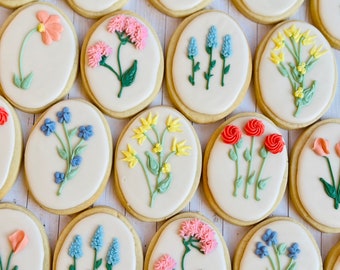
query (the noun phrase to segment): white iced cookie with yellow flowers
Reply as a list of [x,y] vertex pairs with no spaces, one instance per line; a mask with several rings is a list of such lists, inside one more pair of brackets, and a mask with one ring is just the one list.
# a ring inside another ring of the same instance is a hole
[[328,109],[334,97],[337,83],[337,68],[335,64],[335,57],[328,42],[318,29],[306,22],[298,21],[286,21],[273,28],[262,41],[257,51],[255,59],[255,68],[254,79],[256,96],[261,110],[275,122],[279,126],[288,129],[294,129],[307,126],[318,120]]

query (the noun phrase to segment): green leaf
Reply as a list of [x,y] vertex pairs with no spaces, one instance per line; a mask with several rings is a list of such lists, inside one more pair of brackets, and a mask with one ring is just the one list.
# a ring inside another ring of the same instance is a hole
[[21,80],[18,75],[14,74],[13,77],[13,82],[15,85],[16,86],[19,88],[21,88],[21,82],[22,84]]
[[16,265],[11,269],[14,270],[18,270],[19,269],[17,265]]
[[75,136],[78,130],[78,128],[74,128],[69,130],[68,130],[67,134],[70,139],[73,137],[74,137],[74,134]]
[[169,175],[164,179],[160,182],[158,184],[156,188],[159,193],[161,193],[161,194],[166,192],[169,188],[172,181],[172,175],[170,172]]
[[124,72],[121,78],[121,82],[123,87],[126,87],[131,85],[134,81],[136,75],[137,69],[137,60],[134,60],[134,61],[131,67]]
[[204,78],[207,80],[209,80],[212,75],[207,74],[209,73],[204,72]]
[[324,189],[327,195],[331,198],[336,199],[337,195],[337,193],[335,187],[334,187],[323,179],[324,178],[319,178],[319,180],[323,183]]
[[283,66],[279,65],[277,65],[277,67],[282,76],[287,77],[288,77],[288,71]]
[[146,151],[145,154],[147,158],[147,166],[150,172],[155,175],[158,175],[160,166],[159,165],[158,161],[155,159],[149,151]]
[[283,243],[282,243],[278,245],[277,250],[279,255],[281,255],[285,254],[287,247],[287,245]]
[[261,179],[258,183],[258,187],[260,190],[264,190],[267,185],[269,178],[264,178],[266,179]]
[[234,161],[236,161],[238,159],[237,156],[236,151],[235,153],[234,149],[230,149],[229,154],[229,158]]
[[210,67],[213,68],[214,68],[216,64],[216,60],[212,60],[214,61],[211,61]]
[[75,265],[70,265],[69,268],[69,270],[76,270],[74,266]]
[[308,105],[311,101],[314,95],[316,86],[316,82],[314,80],[311,86],[311,87],[304,89],[303,92],[304,96],[302,100],[302,105]]
[[229,73],[230,69],[231,64],[230,66],[230,64],[228,65],[224,68],[223,72],[225,75]]
[[296,262],[294,262],[286,269],[289,270],[295,270],[296,268]]
[[102,262],[102,259],[98,259],[100,260],[97,260],[95,264],[95,268],[97,269],[101,266]]
[[62,148],[57,147],[57,150],[59,155],[62,159],[67,160],[68,156],[67,151]]
[[106,263],[106,269],[108,270],[112,270],[112,264]]
[[262,158],[266,158],[268,156],[268,152],[265,147],[263,147],[260,149],[260,153],[259,153]]
[[251,185],[255,182],[255,171],[253,171],[250,175],[247,180],[247,183]]
[[79,155],[81,155],[83,153],[87,146],[85,145],[80,145],[74,149],[74,156]]
[[33,78],[33,74],[32,72],[28,74],[23,80],[21,84],[21,88],[24,89],[28,89],[31,85]]
[[197,62],[194,66],[194,72],[198,72],[196,71],[200,70],[200,62]]
[[238,188],[242,186],[243,179],[242,176],[239,176],[235,181],[234,185],[235,185],[236,188]]
[[240,149],[243,145],[243,139],[241,138],[235,145],[237,149]]
[[74,178],[78,172],[79,168],[80,167],[77,167],[73,169],[66,175],[66,177],[69,181],[70,180]]
[[243,157],[244,155],[244,158],[247,162],[251,160],[251,154],[249,149],[247,148],[244,152]]
[[189,82],[193,85],[195,84],[193,77],[190,75],[188,77]]

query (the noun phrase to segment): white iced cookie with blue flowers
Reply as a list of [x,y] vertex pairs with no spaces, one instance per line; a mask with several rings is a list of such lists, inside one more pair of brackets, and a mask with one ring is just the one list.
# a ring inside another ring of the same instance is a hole
[[111,170],[112,158],[112,140],[110,130],[105,118],[96,107],[84,100],[65,100],[54,105],[45,112],[36,123],[31,132],[26,145],[24,165],[28,187],[32,195],[41,206],[48,211],[58,214],[69,214],[78,212],[93,204],[105,188]]

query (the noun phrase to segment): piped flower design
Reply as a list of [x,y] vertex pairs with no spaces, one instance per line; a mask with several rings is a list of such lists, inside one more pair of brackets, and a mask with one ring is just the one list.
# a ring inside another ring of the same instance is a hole
[[[56,122],[48,118],[45,119],[43,124],[39,129],[47,136],[54,134],[62,147],[57,147],[57,152],[60,158],[66,161],[66,169],[63,171],[58,171],[54,173],[55,183],[59,185],[59,188],[57,192],[57,196],[61,195],[64,187],[69,181],[75,177],[79,170],[83,159],[81,155],[86,148],[85,142],[89,140],[94,134],[92,125],[81,126],[77,128],[68,128],[67,125],[71,123],[72,117],[71,111],[67,106],[60,111],[56,113],[58,123],[62,125],[65,140],[58,134],[56,130],[57,126]],[[78,140],[76,144],[72,145],[72,139],[76,137],[77,134]]]
[[28,32],[25,37],[21,45],[19,56],[19,75],[14,74],[13,78],[13,82],[18,88],[26,90],[30,88],[33,78],[33,72],[31,72],[27,75],[24,75],[23,68],[23,59],[24,51],[27,45],[28,41],[33,34],[37,32],[41,34],[42,42],[46,45],[51,45],[53,41],[59,41],[61,38],[61,34],[64,30],[62,25],[60,21],[60,17],[57,15],[51,15],[46,11],[40,11],[35,15],[38,21],[38,25]]
[[153,270],[175,270],[176,264],[177,264],[175,260],[169,255],[168,254],[164,254],[156,261],[154,265]]
[[5,125],[5,124],[8,120],[8,112],[4,109],[6,108],[0,107],[0,126]]
[[88,64],[91,68],[95,68],[101,66],[106,68],[112,72],[120,82],[120,88],[118,94],[118,98],[122,97],[123,89],[132,85],[135,79],[137,73],[138,61],[134,60],[130,66],[130,67],[123,71],[121,56],[121,50],[123,45],[130,44],[134,45],[137,50],[143,50],[146,45],[146,40],[148,35],[148,31],[146,27],[133,17],[123,15],[119,15],[110,19],[106,28],[109,33],[116,34],[119,40],[119,44],[117,50],[117,61],[118,69],[115,69],[106,62],[108,58],[113,52],[111,47],[103,41],[99,41],[88,48],[87,52],[88,60]]

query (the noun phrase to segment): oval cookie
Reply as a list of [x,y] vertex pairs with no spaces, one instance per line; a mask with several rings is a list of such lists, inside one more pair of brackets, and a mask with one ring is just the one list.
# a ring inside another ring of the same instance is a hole
[[115,189],[120,200],[130,213],[139,219],[146,221],[154,221],[166,219],[184,208],[196,191],[199,182],[201,171],[201,148],[196,134],[190,122],[174,109],[164,106],[159,106],[144,111],[131,120],[122,132],[118,140],[115,155],[114,175],[115,179]]
[[340,23],[339,7],[340,3],[339,1],[329,0],[312,0],[310,4],[311,15],[313,22],[317,27],[325,36],[331,45],[336,49],[340,49],[340,34],[338,30],[338,26]]
[[26,146],[24,163],[27,182],[30,192],[39,204],[48,211],[58,214],[71,214],[82,210],[93,204],[105,188],[111,170],[112,158],[112,139],[108,124],[99,110],[91,104],[82,100],[68,100],[57,103],[47,110],[38,120],[30,134]]
[[258,222],[266,217],[273,212],[281,200],[286,188],[288,169],[288,158],[285,143],[279,130],[271,121],[261,114],[253,113],[243,113],[234,116],[221,125],[213,134],[207,146],[204,157],[203,178],[203,187],[209,203],[213,208],[215,212],[228,221],[238,225],[250,225]]
[[226,244],[221,234],[212,222],[200,214],[196,213],[182,213],[172,218],[165,223],[161,227],[154,236],[151,241],[147,251],[144,265],[144,269],[149,270],[178,269],[209,269],[230,270],[231,266],[229,254]]
[[0,0],[0,6],[3,6],[7,8],[13,9],[19,7],[23,5],[31,2],[35,1],[37,0]]
[[20,167],[22,155],[23,142],[20,121],[17,116],[16,112],[8,102],[4,98],[0,96],[0,147],[1,151],[0,160],[0,200],[6,195],[13,185],[17,178]]
[[0,247],[1,251],[0,258],[0,263],[1,269],[22,269],[50,270],[50,249],[48,239],[44,228],[38,219],[30,211],[23,207],[8,203],[0,203]]
[[167,61],[166,80],[168,91],[173,102],[186,117],[195,122],[202,123],[214,122],[224,117],[234,110],[241,102],[249,86],[252,65],[250,51],[246,38],[238,24],[228,15],[220,11],[204,11],[195,14],[184,20],[176,30],[170,41],[169,47],[167,53]]
[[339,242],[334,246],[333,246],[327,255],[324,265],[324,270],[335,270],[340,269],[340,242]]
[[339,204],[340,200],[339,187],[340,186],[339,179],[339,161],[340,153],[339,149],[340,119],[329,119],[318,122],[305,131],[296,141],[291,154],[290,173],[290,191],[291,197],[299,213],[310,223],[318,229],[325,232],[340,233],[340,213]]
[[273,28],[263,40],[259,46],[255,59],[255,70],[254,77],[255,91],[258,103],[264,113],[270,117],[277,125],[286,129],[294,129],[307,126],[318,120],[328,109],[334,97],[336,88],[337,78],[337,69],[333,52],[327,41],[315,27],[306,22],[298,21],[287,21]]
[[274,217],[264,221],[254,227],[244,236],[236,250],[234,258],[233,269],[237,270],[260,269],[297,269],[322,270],[322,259],[316,242],[308,230],[301,224],[291,218],[283,217]]
[[1,40],[0,55],[0,81],[1,91],[10,102],[16,107],[24,111],[32,113],[40,112],[65,96],[71,88],[76,76],[78,64],[78,41],[74,28],[72,24],[62,11],[50,4],[44,3],[35,3],[26,5],[12,13],[5,22],[0,35]]
[[85,269],[93,266],[93,269],[141,270],[143,269],[143,253],[140,240],[135,230],[126,218],[115,210],[108,207],[95,207],[80,214],[71,221],[65,228],[58,239],[54,253],[53,266],[53,270],[64,269]]
[[81,59],[81,70],[82,80],[87,93],[95,104],[105,113],[113,117],[120,118],[128,117],[137,113],[149,105],[158,93],[160,89],[162,81],[164,66],[163,53],[156,33],[152,28],[145,20],[133,13],[128,11],[120,11],[109,15],[99,20],[89,31],[82,46]]
[[303,4],[304,0],[277,0],[273,1],[263,0],[232,0],[233,3],[241,13],[250,19],[258,23],[266,24],[270,24],[278,22],[288,18],[294,14],[299,8]]

